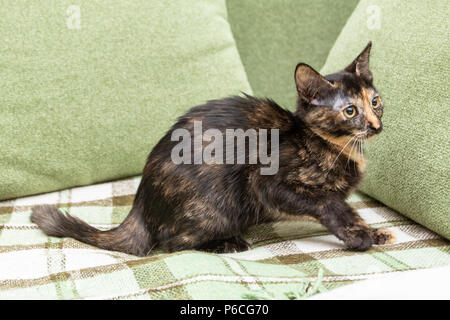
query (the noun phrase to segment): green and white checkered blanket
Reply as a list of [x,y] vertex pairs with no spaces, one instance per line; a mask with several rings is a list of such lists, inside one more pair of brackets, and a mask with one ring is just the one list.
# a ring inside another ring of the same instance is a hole
[[130,208],[140,178],[134,178],[115,182],[77,188],[4,202],[0,202],[0,299],[24,298],[29,299],[77,299],[84,298],[107,299],[232,299],[263,298],[274,299],[303,298],[353,282],[386,274],[445,265],[450,265],[450,242],[416,224],[377,202],[359,193],[352,195],[349,201],[370,225],[389,227],[396,232],[397,244],[373,247],[369,252],[358,253],[345,250],[341,242],[316,223],[308,220],[295,222],[281,222],[256,226],[249,231],[246,237],[252,245],[252,249],[246,252],[219,255],[194,251],[186,251],[168,254],[157,251],[144,259],[120,253],[101,250],[68,238],[63,239],[47,237],[29,220],[31,206],[38,204],[55,204],[95,226],[107,229],[120,223],[125,218]]

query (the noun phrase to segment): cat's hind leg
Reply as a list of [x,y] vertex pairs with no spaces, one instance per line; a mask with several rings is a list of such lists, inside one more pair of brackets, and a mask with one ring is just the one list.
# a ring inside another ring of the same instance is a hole
[[245,251],[250,249],[250,245],[245,239],[240,236],[235,236],[225,239],[212,240],[206,243],[199,249],[210,252],[219,253],[231,253]]
[[235,252],[247,250],[250,245],[241,237],[237,235],[245,229],[238,219],[232,219],[229,212],[222,212],[214,205],[200,198],[194,198],[186,202],[178,216],[182,216],[182,219],[178,219],[167,232],[161,232],[162,238],[160,242],[161,246],[166,250],[170,252],[185,250],[198,250],[218,253]]
[[250,245],[240,236],[235,236],[224,239],[214,239],[206,234],[198,231],[191,232],[186,232],[174,236],[162,243],[162,247],[169,252],[173,252],[185,250],[197,250],[218,253],[228,253],[244,251],[249,249]]

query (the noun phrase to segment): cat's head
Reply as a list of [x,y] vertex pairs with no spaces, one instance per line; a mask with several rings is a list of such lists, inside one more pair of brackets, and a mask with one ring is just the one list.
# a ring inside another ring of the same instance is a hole
[[316,133],[330,141],[340,145],[344,144],[352,138],[357,137],[361,140],[367,140],[380,132],[382,128],[381,118],[383,111],[383,104],[379,95],[373,84],[373,78],[369,68],[369,61],[371,41],[351,64],[339,72],[325,76],[321,75],[311,67],[302,63],[298,64],[295,71],[295,78],[298,94],[298,105],[296,114]]

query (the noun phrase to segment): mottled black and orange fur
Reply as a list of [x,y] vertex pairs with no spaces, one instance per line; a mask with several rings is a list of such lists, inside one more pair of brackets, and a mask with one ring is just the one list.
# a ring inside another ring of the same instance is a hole
[[[324,77],[305,64],[299,64],[296,69],[295,76],[299,98],[297,110],[293,113],[282,108],[272,101],[248,96],[214,100],[193,108],[178,121],[151,151],[144,169],[141,183],[137,191],[132,209],[121,225],[109,231],[100,231],[78,219],[61,213],[56,207],[42,206],[33,208],[32,219],[49,236],[70,237],[104,249],[120,251],[140,256],[146,256],[157,245],[170,252],[189,249],[225,252],[245,250],[249,246],[241,236],[250,226],[263,222],[293,219],[303,215],[312,216],[352,250],[367,250],[374,244],[383,244],[393,241],[394,237],[388,230],[370,228],[345,201],[361,180],[364,169],[364,161],[358,145],[381,131],[382,105],[375,110],[370,105],[370,101],[377,91],[372,84],[372,75],[369,70],[370,43],[359,56],[344,71]],[[260,175],[261,164],[174,164],[171,159],[171,150],[179,142],[171,141],[171,132],[177,128],[185,128],[193,132],[193,124],[197,119],[202,121],[203,130],[214,128],[223,132],[227,129],[279,129],[279,171],[274,175]],[[339,109],[349,103],[358,107],[358,116],[347,120]],[[358,134],[357,147],[348,141]]]

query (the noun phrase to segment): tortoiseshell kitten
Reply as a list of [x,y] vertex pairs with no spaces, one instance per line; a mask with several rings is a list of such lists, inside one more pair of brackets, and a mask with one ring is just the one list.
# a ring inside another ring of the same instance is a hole
[[[70,237],[101,248],[142,256],[147,255],[157,245],[170,252],[191,249],[219,252],[232,252],[248,249],[249,245],[241,236],[250,226],[263,222],[291,219],[304,215],[312,216],[352,250],[367,250],[374,244],[392,243],[395,237],[388,229],[371,229],[345,201],[361,180],[364,167],[361,143],[381,132],[383,107],[380,97],[372,82],[373,78],[369,68],[369,57],[371,46],[371,42],[345,70],[323,77],[307,64],[299,63],[294,71],[298,95],[297,110],[293,113],[282,108],[272,101],[248,96],[214,100],[193,108],[177,122],[153,149],[148,158],[131,211],[121,225],[111,230],[101,231],[72,216],[63,214],[54,206],[34,207],[31,218],[47,235],[61,237]],[[260,175],[261,164],[174,164],[170,153],[177,143],[171,140],[172,131],[181,127],[194,132],[194,121],[202,121],[203,130],[217,129],[224,133],[226,129],[279,129],[279,170],[273,175]]]

